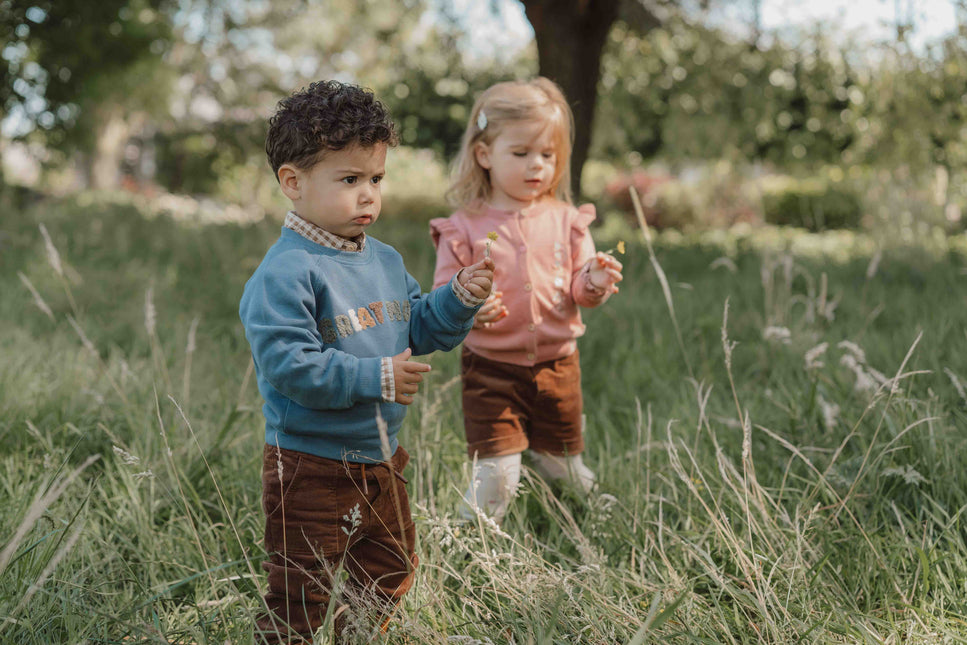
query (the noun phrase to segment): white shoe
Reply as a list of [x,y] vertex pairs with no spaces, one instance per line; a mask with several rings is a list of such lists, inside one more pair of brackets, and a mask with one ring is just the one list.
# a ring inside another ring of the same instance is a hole
[[539,452],[529,449],[529,455],[533,462],[534,468],[546,479],[567,481],[585,493],[590,493],[596,484],[596,475],[584,464],[580,454],[571,456],[557,456]]
[[465,494],[458,513],[465,519],[475,519],[478,510],[500,524],[508,508],[511,499],[516,496],[521,476],[521,453],[510,455],[477,459],[473,466],[472,482]]

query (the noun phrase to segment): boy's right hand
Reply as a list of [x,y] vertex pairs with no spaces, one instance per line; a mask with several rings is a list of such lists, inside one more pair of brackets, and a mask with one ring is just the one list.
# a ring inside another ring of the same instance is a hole
[[494,262],[492,258],[487,257],[480,261],[461,270],[458,275],[458,282],[465,288],[476,298],[484,299],[490,296],[493,284],[494,272]]
[[413,395],[417,393],[419,384],[423,379],[422,372],[429,372],[432,367],[428,364],[408,361],[413,351],[408,347],[401,353],[392,357],[395,392],[395,402],[405,405],[413,403]]

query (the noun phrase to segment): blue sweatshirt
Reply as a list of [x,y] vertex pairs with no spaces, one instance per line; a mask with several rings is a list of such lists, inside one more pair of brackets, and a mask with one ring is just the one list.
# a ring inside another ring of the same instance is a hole
[[259,392],[263,395],[266,443],[331,459],[371,463],[383,460],[376,420],[377,406],[388,427],[391,453],[398,447],[397,435],[407,409],[403,404],[382,402],[381,359],[412,348],[414,356],[457,347],[471,327],[478,307],[467,307],[458,300],[449,283],[423,296],[419,284],[406,270],[398,251],[368,235],[361,252],[340,251],[317,244],[284,227],[278,241],[270,248],[245,287],[239,313],[253,354]]

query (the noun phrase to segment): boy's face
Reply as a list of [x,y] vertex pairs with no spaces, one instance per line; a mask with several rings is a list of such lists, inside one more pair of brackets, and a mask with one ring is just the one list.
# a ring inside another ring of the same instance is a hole
[[327,153],[320,162],[305,171],[285,163],[279,170],[279,178],[283,191],[293,202],[293,210],[302,218],[333,234],[347,238],[353,238],[364,232],[379,216],[381,205],[381,190],[380,183],[385,173],[386,144],[379,143],[370,147],[355,145],[340,150]]

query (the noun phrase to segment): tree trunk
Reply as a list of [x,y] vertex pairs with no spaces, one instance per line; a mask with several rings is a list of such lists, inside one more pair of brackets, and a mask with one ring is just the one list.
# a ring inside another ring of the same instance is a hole
[[576,199],[580,196],[581,172],[589,151],[603,46],[612,24],[618,16],[620,0],[522,0],[527,17],[535,32],[540,73],[559,84],[573,109],[575,124],[575,135],[571,166],[573,193]]
[[120,184],[121,174],[121,166],[124,156],[124,149],[132,129],[119,108],[108,108],[103,111],[96,128],[96,139],[89,172],[91,187],[95,189],[108,189],[115,188]]

